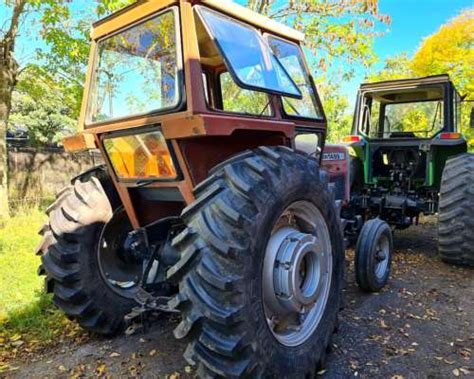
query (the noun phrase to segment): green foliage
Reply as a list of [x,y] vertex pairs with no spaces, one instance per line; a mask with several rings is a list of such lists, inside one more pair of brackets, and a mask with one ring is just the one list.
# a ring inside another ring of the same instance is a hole
[[327,142],[335,144],[340,143],[343,137],[351,134],[352,120],[351,106],[346,97],[340,94],[340,85],[341,81],[335,76],[329,78],[325,76],[318,79],[317,85],[319,94],[321,98],[328,123],[328,127]]
[[265,93],[242,89],[236,85],[229,73],[223,73],[220,77],[221,83],[223,106],[224,110],[232,112],[256,115],[270,115],[269,98]]
[[392,57],[388,57],[385,61],[382,69],[378,71],[373,71],[368,74],[367,81],[371,82],[375,82],[379,81],[399,79],[409,78],[413,76],[413,73],[411,67],[412,62],[410,58],[407,53],[402,53]]
[[317,64],[321,72],[327,71],[328,65],[333,65],[336,57],[340,62],[345,77],[351,76],[356,63],[361,63],[365,66],[369,66],[377,60],[373,50],[373,39],[382,34],[382,28],[390,23],[390,16],[379,13],[378,0],[309,0],[297,1],[293,0],[282,2],[275,0],[249,0],[248,5],[251,9],[264,14],[278,21],[290,25],[306,34],[306,46],[312,55],[311,61]]
[[61,96],[62,88],[52,81],[47,79],[40,75],[26,74],[17,86],[17,89],[13,96],[12,107],[9,123],[9,129],[13,130],[18,129],[28,129],[32,145],[40,145],[50,143],[57,143],[65,134],[69,134],[74,131],[76,124],[76,116],[72,107],[73,100],[70,99],[69,103]]
[[18,1],[5,1],[6,12],[14,15],[17,11],[21,20],[19,34],[31,24],[38,24],[40,29],[40,38],[43,43],[39,43],[34,59],[17,62],[20,69],[17,79],[16,92],[14,96],[13,123],[29,128],[36,143],[57,141],[61,136],[54,132],[70,129],[73,120],[79,116],[87,61],[89,53],[89,33],[91,23],[96,19],[133,2],[132,0],[95,0],[92,7],[84,7],[73,0],[20,0]]

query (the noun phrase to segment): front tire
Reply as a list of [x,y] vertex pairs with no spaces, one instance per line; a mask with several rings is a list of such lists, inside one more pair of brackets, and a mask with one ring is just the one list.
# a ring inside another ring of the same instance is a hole
[[[335,329],[341,298],[343,263],[342,235],[332,196],[328,188],[327,175],[319,170],[316,160],[283,147],[273,148],[262,147],[252,152],[244,153],[221,164],[212,171],[212,175],[195,189],[196,201],[184,210],[183,217],[187,227],[172,243],[182,252],[181,260],[167,272],[169,279],[179,281],[180,292],[170,304],[182,310],[182,321],[175,330],[175,337],[180,338],[190,334],[193,340],[190,344],[186,356],[189,361],[198,363],[200,376],[251,377],[305,377],[314,375],[323,362],[332,334]],[[284,313],[285,321],[276,327],[269,323],[269,313],[296,308],[308,303],[308,327],[300,335],[285,327],[305,328],[306,319],[288,319],[299,312]],[[318,222],[307,217],[310,208],[316,211]],[[269,266],[276,276],[273,282],[265,273]],[[273,255],[268,252],[276,242],[279,247]],[[328,285],[317,290],[316,279]],[[304,265],[296,266],[311,254],[311,258]],[[295,282],[292,275],[301,275],[301,282]],[[274,285],[279,287],[275,306]],[[317,242],[327,237],[326,245]],[[312,263],[311,259],[319,260],[319,266]],[[275,260],[268,266],[269,255]],[[319,302],[318,314],[313,311]],[[292,300],[288,293],[297,295]],[[300,283],[300,288],[295,288],[295,283]],[[325,276],[325,267],[330,269]]]
[[389,280],[393,250],[393,241],[391,228],[386,222],[378,218],[374,218],[366,222],[363,226],[356,245],[355,252],[355,265],[356,281],[360,289],[366,292],[380,292]]
[[[46,275],[46,290],[53,293],[53,303],[70,318],[75,320],[86,330],[104,335],[114,334],[124,327],[124,316],[136,305],[133,299],[135,287],[128,280],[132,272],[134,277],[141,269],[141,265],[128,262],[120,262],[116,257],[121,244],[120,238],[131,230],[131,226],[113,190],[112,184],[105,171],[99,168],[75,179],[72,184],[61,191],[56,200],[48,209],[49,221],[40,232],[44,237],[37,250],[43,260],[38,273]],[[117,276],[115,282],[107,280],[107,275]],[[118,287],[111,284],[121,283]]]
[[439,214],[438,231],[439,255],[444,262],[452,264],[461,265],[474,266],[474,155],[466,153],[452,158],[447,161],[443,172],[440,193]]

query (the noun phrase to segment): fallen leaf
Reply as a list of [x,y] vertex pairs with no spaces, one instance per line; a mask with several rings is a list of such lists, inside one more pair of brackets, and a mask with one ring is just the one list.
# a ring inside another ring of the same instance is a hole
[[10,341],[14,342],[15,341],[20,340],[22,338],[21,334],[17,334],[13,335],[11,338],[10,336]]
[[452,370],[453,375],[457,377],[460,376],[460,370],[456,368],[457,369]]
[[101,364],[100,362],[96,369],[96,373],[98,376],[105,375],[107,368],[106,364],[102,362]]
[[120,355],[120,354],[116,352],[113,352],[108,356],[112,358],[116,357],[119,357]]
[[150,351],[149,354],[151,356],[152,356],[156,355],[157,351],[154,349]]

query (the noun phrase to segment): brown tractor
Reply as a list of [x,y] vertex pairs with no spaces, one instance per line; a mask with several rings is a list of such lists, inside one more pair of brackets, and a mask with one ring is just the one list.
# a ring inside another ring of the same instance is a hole
[[[141,1],[96,23],[91,34],[91,54],[80,121],[80,133],[63,141],[68,152],[99,148],[106,164],[75,177],[48,210],[49,222],[42,228],[43,240],[38,250],[42,257],[41,273],[46,275],[47,290],[53,293],[54,304],[89,331],[107,335],[120,331],[130,319],[149,311],[180,313],[181,321],[173,333],[178,339],[188,336],[190,343],[185,355],[202,376],[240,377],[244,376],[299,377],[313,376],[322,363],[336,325],[341,298],[344,252],[342,231],[327,173],[319,170],[320,151],[324,146],[327,122],[301,47],[305,35],[233,3],[219,0]],[[306,153],[294,149],[297,141],[306,147]]]

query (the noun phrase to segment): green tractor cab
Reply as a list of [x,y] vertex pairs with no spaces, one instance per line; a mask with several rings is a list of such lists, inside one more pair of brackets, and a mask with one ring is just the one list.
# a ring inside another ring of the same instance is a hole
[[323,153],[323,166],[328,171],[341,207],[341,217],[348,242],[356,242],[356,263],[359,258],[358,281],[362,288],[371,289],[363,283],[369,277],[376,278],[375,274],[382,261],[387,272],[390,249],[385,249],[389,253],[380,253],[387,244],[381,240],[382,234],[374,235],[378,228],[404,229],[418,222],[420,214],[429,215],[439,213],[439,250],[442,260],[451,263],[474,265],[474,242],[468,234],[474,219],[474,156],[467,153],[467,142],[461,131],[461,104],[463,100],[447,74],[422,78],[397,80],[363,84],[359,89],[354,117],[352,135],[345,138],[342,145],[326,146]]

